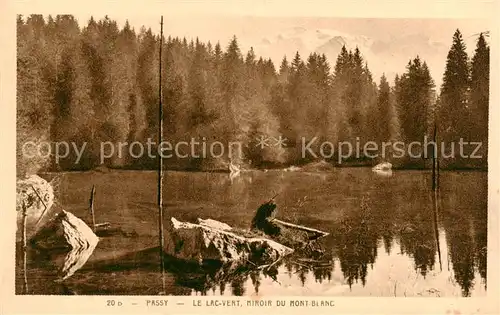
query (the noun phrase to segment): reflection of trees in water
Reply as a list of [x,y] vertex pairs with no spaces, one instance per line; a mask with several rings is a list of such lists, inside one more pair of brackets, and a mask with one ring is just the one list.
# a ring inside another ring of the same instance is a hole
[[245,293],[244,283],[248,278],[248,276],[243,276],[245,277],[235,277],[231,282],[232,294],[235,296],[243,296]]
[[338,247],[337,251],[341,269],[345,278],[350,286],[360,278],[363,286],[366,284],[367,268],[368,264],[373,265],[377,256],[377,245],[379,237],[379,231],[370,207],[365,202],[359,211],[354,212],[343,220],[338,230]]
[[317,282],[321,283],[325,280],[327,281],[331,281],[333,272],[334,270],[334,264],[332,260],[331,264],[323,266],[319,266],[313,269],[313,273]]
[[259,288],[261,283],[260,280],[260,273],[251,273],[250,276],[255,293],[259,293]]
[[[335,221],[329,230],[332,250],[332,254],[340,260],[340,268],[349,286],[361,279],[363,286],[366,282],[369,265],[374,263],[377,257],[378,242],[382,242],[388,256],[397,239],[402,252],[413,259],[415,269],[424,276],[434,269],[437,259],[437,248],[434,221],[434,211],[430,193],[415,187],[427,181],[427,177],[411,180],[415,175],[394,189],[385,189],[385,182],[380,182],[379,187],[360,187],[368,182],[359,181],[359,191],[371,191],[370,198],[362,209],[359,204],[359,198],[341,205],[347,209],[342,215],[340,222]],[[474,271],[477,270],[484,282],[486,282],[487,226],[486,181],[479,176],[475,181],[463,178],[452,188],[450,182],[455,180],[458,175],[446,174],[442,180],[438,219],[439,225],[445,228],[449,259],[453,269],[456,282],[462,287],[464,295],[470,295],[474,282]],[[241,182],[230,185],[226,183],[212,188],[205,198],[210,199],[214,195],[231,196],[218,201],[231,203],[243,196],[244,207],[253,208],[253,201],[262,198],[266,191],[281,192],[279,209],[288,215],[295,214],[283,210],[296,200],[296,187],[282,177],[270,182],[264,173],[255,177],[253,183]],[[289,276],[300,280],[303,285],[312,277],[318,282],[331,280],[334,267],[314,266],[305,267],[294,263],[293,259],[281,262]],[[230,285],[234,294],[244,294],[243,284],[250,277],[254,290],[258,292],[262,279],[270,276],[261,272],[247,274],[235,281],[226,278],[216,283],[223,295],[226,286]]]
[[393,244],[393,240],[394,236],[392,232],[392,229],[385,229],[385,233],[383,233],[382,237],[386,254],[390,255],[390,253],[392,249]]
[[226,284],[226,282],[224,281],[220,281],[219,285],[220,291],[220,295],[224,295]]
[[[446,232],[448,252],[449,258],[456,282],[462,287],[462,296],[471,296],[471,291],[475,284],[475,272],[476,268],[485,284],[486,282],[487,231],[487,183],[485,178],[480,180],[477,175],[469,180],[462,178],[458,181],[448,181],[444,187],[448,193],[441,198],[441,204],[440,208],[444,209],[442,215],[443,226]],[[467,173],[462,176],[470,176]]]
[[[420,190],[402,186],[400,193],[387,193],[382,189],[372,198],[367,203],[368,207],[361,211],[354,211],[346,212],[344,219],[339,226],[331,227],[338,247],[336,252],[340,260],[341,268],[347,283],[351,285],[359,279],[365,284],[368,264],[373,263],[376,258],[377,241],[382,240],[386,251],[389,255],[396,236],[398,237],[402,252],[413,258],[415,270],[425,277],[435,266],[437,258],[437,246],[434,210],[432,199]],[[444,221],[450,258],[457,283],[461,286],[464,295],[469,295],[474,281],[474,265],[482,279],[486,282],[487,214],[486,196],[481,196],[487,191],[485,187],[479,192],[472,188],[483,183],[471,182],[463,186],[457,186],[451,191],[445,189],[441,197],[449,201],[440,203],[438,214],[438,221]],[[458,217],[450,222],[450,218],[446,216],[446,211],[455,213]]]
[[368,255],[364,252],[364,248],[362,248],[360,252],[358,249],[348,249],[345,251],[341,251],[339,257],[341,261],[341,269],[345,278],[350,287],[355,282],[357,283],[358,279],[361,279],[362,286],[366,286],[367,266],[368,263],[372,264],[374,260],[370,262],[370,256],[372,257],[374,256]]
[[182,287],[191,289],[201,295],[206,295],[210,291],[223,295],[228,287],[231,289],[231,294],[235,296],[242,296],[246,294],[248,289],[247,287],[249,278],[255,293],[259,293],[259,289],[263,279],[271,279],[277,283],[278,269],[282,267],[290,271],[290,276],[300,280],[303,287],[310,275],[313,275],[316,281],[321,283],[326,280],[331,281],[334,267],[333,262],[310,261],[304,262],[297,262],[296,257],[292,257],[291,260],[285,259],[268,268],[261,269],[249,268],[241,266],[235,268],[231,266],[209,267],[205,269],[201,267],[185,268],[169,268],[168,272],[174,274],[176,284]]
[[310,275],[314,276],[315,281],[319,283],[323,283],[323,281],[331,281],[334,269],[334,262],[327,260],[323,261],[319,260],[299,260],[291,259],[289,260],[285,260],[283,264],[289,274],[290,278],[295,275],[301,282],[302,286],[304,286],[307,280]]
[[[384,243],[387,251],[390,243],[388,235],[399,238],[400,249],[401,253],[407,255],[413,259],[415,270],[425,277],[429,271],[433,270],[436,262],[437,246],[435,228],[434,206],[431,198],[432,191],[428,191],[420,189],[415,189],[414,185],[423,185],[420,181],[405,183],[409,187],[403,186],[393,198],[391,207],[392,217],[385,217],[393,222],[392,226],[386,224],[383,231],[384,239]],[[419,180],[426,181],[426,177]]]
[[475,249],[475,259],[477,268],[480,275],[484,283],[486,289],[487,269],[487,237],[488,231],[487,227],[488,219],[487,196],[487,181],[483,182],[481,189],[483,193],[476,197],[477,202],[479,202],[479,207],[478,207],[472,211],[472,224],[474,237]]
[[486,227],[478,228],[474,228],[474,220],[466,213],[458,211],[447,212],[443,216],[443,224],[446,231],[449,256],[454,274],[456,282],[460,284],[463,296],[469,296],[474,285],[475,271],[476,265],[481,276],[485,282],[486,280]]
[[290,279],[291,277],[292,279],[292,276],[294,272],[293,268],[294,266],[292,262],[290,261],[292,260],[286,260],[284,263],[284,265],[286,269]]
[[474,232],[475,246],[475,250],[476,248],[475,254],[476,264],[480,275],[485,284],[486,289],[487,269],[487,222],[486,218],[487,216],[487,212],[485,215],[485,219],[475,220],[473,221],[475,226]]
[[247,290],[246,285],[250,278],[255,292],[258,294],[262,276],[276,280],[279,264],[268,268],[260,269],[256,269],[252,267],[238,264],[230,264],[222,265],[214,263],[208,263],[201,266],[195,263],[186,263],[172,258],[166,266],[168,272],[174,275],[176,285],[182,287],[191,289],[202,295],[206,295],[208,291],[213,291],[214,295],[218,291],[220,295],[224,295],[226,289],[230,288],[232,296],[244,296]]
[[307,279],[307,274],[309,273],[309,269],[301,267],[299,267],[297,272],[298,276],[299,280],[300,279],[302,286],[304,286]]
[[254,271],[241,267],[226,266],[216,267],[209,266],[204,268],[200,267],[194,267],[186,271],[181,268],[171,269],[167,270],[174,275],[176,279],[176,284],[183,287],[191,288],[202,295],[206,295],[211,290],[215,292],[219,291],[220,295],[224,294],[229,285],[232,295],[237,296],[241,296],[245,294],[245,284],[249,277],[254,273],[258,273],[254,276],[259,277],[258,270]]
[[420,272],[422,276],[426,276],[428,271],[433,270],[436,260],[437,248],[433,225],[433,214],[431,209],[425,205],[421,207],[412,208],[412,211],[407,213],[403,216],[402,221],[408,223],[402,226],[399,232],[401,251],[414,259],[414,264],[415,270]]
[[471,236],[470,232],[464,231],[463,223],[464,225],[471,221],[456,220],[459,218],[455,217],[456,218],[448,218],[449,221],[444,225],[447,231],[449,258],[452,264],[452,268],[454,273],[455,279],[460,285],[462,289],[462,296],[470,296],[471,289],[474,285],[474,242]]

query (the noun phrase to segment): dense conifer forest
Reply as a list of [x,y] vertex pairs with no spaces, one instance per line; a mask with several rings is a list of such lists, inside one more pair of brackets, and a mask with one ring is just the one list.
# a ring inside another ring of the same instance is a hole
[[[301,141],[316,139],[315,145],[323,141],[356,143],[398,141],[423,141],[425,135],[431,140],[436,126],[439,141],[482,141],[482,159],[443,159],[442,168],[485,168],[488,133],[489,73],[489,48],[484,34],[478,34],[474,56],[469,56],[459,29],[450,36],[450,47],[442,86],[437,90],[425,61],[415,55],[392,83],[384,76],[375,79],[369,69],[369,60],[364,60],[362,51],[343,47],[336,60],[329,60],[322,54],[312,53],[306,57],[290,51],[278,66],[263,56],[257,56],[252,49],[241,52],[236,36],[228,43],[202,42],[196,38],[179,38],[166,35],[163,40],[162,75],[165,139],[172,142],[187,141],[194,137],[199,140],[227,142],[238,141],[244,144],[239,163],[252,167],[269,167],[308,163],[314,157],[301,158]],[[107,17],[100,20],[91,18],[82,29],[75,18],[69,15],[48,16],[32,15],[17,18],[17,89],[18,167],[48,170],[81,170],[92,169],[100,164],[99,151],[101,142],[137,142],[158,141],[158,103],[159,35],[146,28],[135,30],[127,23],[120,29],[115,21]],[[71,155],[57,163],[52,159],[27,160],[19,155],[21,145],[27,141],[69,142],[80,146],[87,141],[86,150],[78,164]],[[154,169],[157,161],[146,156],[139,158],[117,154],[104,162],[108,167],[142,169]],[[166,159],[167,168],[202,170],[218,163],[213,158]],[[287,138],[286,147],[279,146],[257,147],[254,142],[261,137]],[[405,158],[393,162],[400,167],[426,167],[426,160]],[[355,156],[346,160],[344,165],[363,164],[370,165],[375,162],[364,156]],[[332,163],[338,162],[335,153],[331,158]]]

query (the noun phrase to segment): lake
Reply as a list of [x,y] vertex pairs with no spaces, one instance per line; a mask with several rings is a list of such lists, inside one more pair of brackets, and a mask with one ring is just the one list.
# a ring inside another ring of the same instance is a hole
[[[148,259],[128,254],[156,246],[158,238],[156,196],[157,173],[146,171],[77,172],[43,175],[55,184],[57,205],[91,223],[87,202],[93,184],[96,188],[95,210],[97,222],[109,222],[127,232],[123,235],[103,238],[86,265],[61,285],[53,283],[54,265],[33,254],[29,254],[28,275],[31,294],[79,294],[148,295],[160,293],[174,295],[248,295],[402,296],[486,296],[487,221],[487,173],[473,171],[441,172],[440,189],[436,199],[431,189],[431,171],[394,171],[391,177],[380,176],[367,168],[338,168],[328,173],[315,173],[272,171],[248,171],[233,179],[223,173],[181,172],[166,172],[164,184],[165,217],[173,216],[180,220],[195,220],[199,218],[211,218],[237,227],[248,228],[257,207],[276,194],[277,218],[331,233],[323,241],[325,250],[331,257],[330,263],[311,266],[295,261],[284,261],[268,273],[253,272],[227,277],[224,270],[205,275],[185,274],[168,271],[162,279],[153,253]],[[21,284],[17,283],[16,288],[19,293]]]

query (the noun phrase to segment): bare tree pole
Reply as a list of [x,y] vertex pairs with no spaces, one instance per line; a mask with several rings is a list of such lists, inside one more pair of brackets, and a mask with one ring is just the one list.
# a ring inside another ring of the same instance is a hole
[[23,266],[24,290],[24,294],[28,294],[29,289],[28,289],[27,268],[27,211],[26,206],[24,201],[23,200],[22,207],[22,231],[23,253]]
[[438,222],[439,218],[439,206],[438,195],[438,191],[436,188],[433,192],[432,198],[433,202],[433,226],[434,230],[437,249],[438,256],[440,268],[441,272],[442,270],[442,265],[441,254],[439,238],[439,226]]
[[43,198],[39,195],[37,191],[33,185],[31,185],[32,190],[34,191],[37,197],[40,201],[44,207],[44,209],[42,213],[37,221],[35,225],[35,228],[38,227],[39,224],[43,218],[48,208],[44,201],[43,202]]
[[[432,189],[434,192],[437,188],[436,167],[436,153],[437,149],[436,149],[433,153],[432,164]],[[433,140],[437,148],[436,137],[436,123],[434,123],[433,138]]]
[[[162,203],[163,196],[162,192],[163,184],[162,186],[163,174],[163,160],[162,155],[159,151],[158,164],[158,196],[159,226],[160,264],[161,264],[162,278],[164,281],[164,236],[163,213],[163,201]],[[162,92],[162,56],[163,34],[163,16],[161,16],[160,28],[159,63],[159,131],[158,129],[159,147],[163,140],[163,121]]]
[[89,205],[92,217],[93,229],[94,233],[96,232],[96,228],[95,217],[94,209],[95,191],[95,185],[93,185],[92,188],[89,201]]
[[433,153],[432,166],[432,187],[433,193],[432,197],[433,203],[433,225],[438,256],[440,268],[442,271],[442,265],[440,245],[439,238],[439,226],[438,222],[439,218],[439,197],[438,193],[439,183],[439,159],[438,155],[439,153],[437,139],[437,110],[434,113],[434,120],[433,141],[436,147]]
[[433,162],[432,171],[432,188],[435,192],[439,187],[439,147],[437,139],[438,138],[437,133],[438,126],[437,109],[435,109],[434,116],[434,121],[433,140],[434,144],[435,142],[436,149],[433,153],[433,159],[432,164]]

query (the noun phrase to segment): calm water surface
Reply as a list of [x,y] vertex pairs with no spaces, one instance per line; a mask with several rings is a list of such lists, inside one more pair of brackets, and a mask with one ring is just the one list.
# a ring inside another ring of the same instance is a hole
[[301,295],[350,296],[484,296],[486,292],[487,222],[487,172],[442,172],[440,191],[436,201],[430,187],[430,171],[394,171],[392,177],[383,177],[366,168],[341,168],[329,173],[310,173],[277,171],[244,173],[230,181],[228,174],[208,173],[166,172],[165,184],[166,217],[173,216],[181,220],[194,220],[198,218],[211,218],[244,228],[248,227],[257,207],[277,193],[278,218],[330,232],[324,242],[324,248],[331,258],[329,263],[311,266],[297,261],[285,261],[269,272],[233,273],[229,276],[224,269],[208,274],[181,274],[171,271],[161,279],[155,254],[141,256],[130,254],[157,245],[156,172],[125,171],[54,174],[46,175],[56,183],[58,205],[89,222],[88,197],[93,183],[97,188],[95,208],[97,222],[109,222],[125,231],[127,235],[103,238],[86,265],[62,285],[53,284],[55,265],[30,253],[28,276],[31,294],[106,294],[149,295],[161,292],[174,295]]

